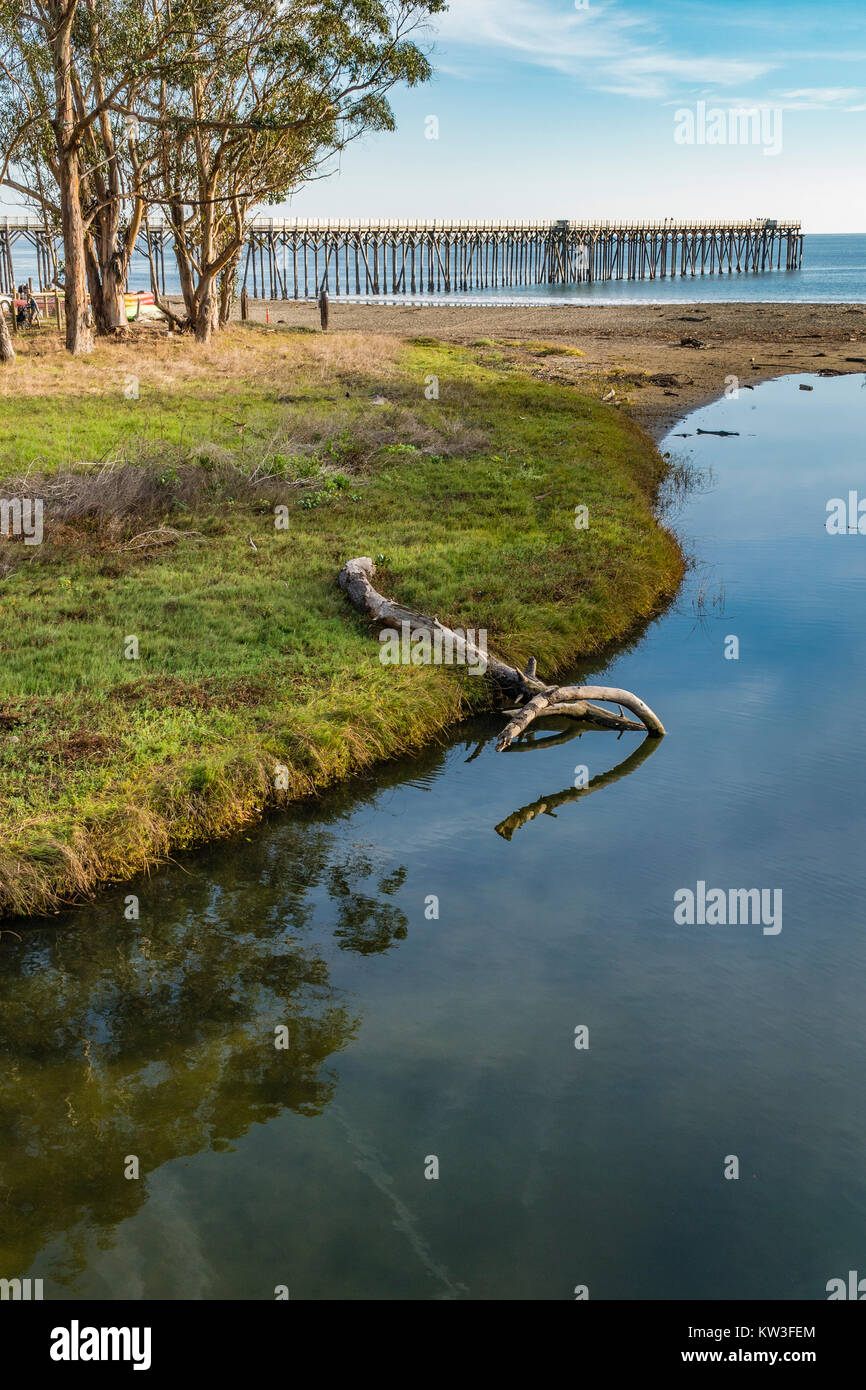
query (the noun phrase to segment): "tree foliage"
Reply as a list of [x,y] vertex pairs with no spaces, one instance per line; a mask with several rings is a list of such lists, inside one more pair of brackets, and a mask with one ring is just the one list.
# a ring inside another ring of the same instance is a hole
[[283,199],[305,183],[328,173],[334,157],[365,133],[393,130],[395,122],[388,96],[395,84],[417,85],[431,77],[430,64],[416,38],[430,17],[445,8],[444,0],[283,0],[274,7],[272,0],[151,0],[142,7],[131,0],[0,0],[0,183],[35,205],[64,237],[68,340],[71,351],[87,350],[87,292],[98,331],[111,332],[123,328],[123,285],[142,220],[159,209],[172,231],[184,302],[184,320],[203,341],[227,317],[238,261],[254,209]]

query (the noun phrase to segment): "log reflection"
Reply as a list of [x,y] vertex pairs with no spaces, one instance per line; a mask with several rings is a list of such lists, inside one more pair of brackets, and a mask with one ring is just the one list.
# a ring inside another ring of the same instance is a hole
[[[515,811],[494,828],[503,839],[510,840],[516,831],[540,815],[555,816],[556,809],[582,798],[631,774],[655,752],[660,745],[660,740],[647,736],[635,750],[616,766],[594,778],[584,787],[569,787],[558,792],[541,798]],[[509,749],[510,753],[560,745],[582,735],[585,729],[571,729],[533,741],[525,740]]]

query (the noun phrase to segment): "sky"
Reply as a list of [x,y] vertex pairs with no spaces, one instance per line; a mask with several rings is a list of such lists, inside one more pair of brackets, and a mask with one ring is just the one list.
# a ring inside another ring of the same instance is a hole
[[[371,137],[345,151],[336,175],[303,189],[273,214],[309,217],[480,219],[719,219],[768,217],[801,219],[807,232],[866,232],[866,4],[861,0],[664,0],[452,0],[448,15],[438,16],[422,41],[436,69],[432,83],[392,96],[398,132]],[[730,141],[730,108],[755,108],[764,114],[746,140]],[[720,110],[726,143],[709,140],[720,133]]]
[[[707,220],[764,217],[801,219],[806,232],[866,232],[866,4],[861,0],[521,0],[455,0],[420,39],[436,72],[430,84],[392,94],[398,132],[372,136],[346,150],[332,176],[304,187],[287,203],[264,211],[266,215],[320,218]],[[735,109],[756,109],[760,119],[744,141],[727,114]],[[726,139],[718,142],[720,115]]]

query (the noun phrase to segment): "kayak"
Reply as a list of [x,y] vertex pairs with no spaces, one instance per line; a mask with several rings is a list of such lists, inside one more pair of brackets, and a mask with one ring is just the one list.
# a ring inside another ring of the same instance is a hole
[[142,316],[151,317],[159,313],[156,307],[153,292],[136,292],[124,294],[127,320],[134,321]]
[[[135,321],[141,318],[159,318],[163,316],[156,305],[153,292],[142,292],[124,293],[126,317],[128,321]],[[56,298],[54,292],[34,291],[34,298],[41,314],[45,317],[56,314]],[[16,311],[27,311],[27,300],[17,296],[13,296],[7,292],[0,292],[0,304],[10,307],[14,301]]]

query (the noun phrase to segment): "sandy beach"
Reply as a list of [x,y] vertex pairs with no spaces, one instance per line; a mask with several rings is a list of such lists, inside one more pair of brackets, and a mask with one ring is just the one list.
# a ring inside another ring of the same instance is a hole
[[[736,376],[743,387],[786,373],[852,373],[866,370],[866,306],[855,304],[696,302],[692,304],[523,307],[395,306],[342,303],[331,299],[330,331],[394,334],[408,338],[430,337],[467,344],[481,343],[544,378],[572,382],[601,397],[609,393],[658,439],[686,411],[725,392],[726,377]],[[312,302],[250,301],[250,319],[277,327],[319,328],[318,308]],[[584,356],[550,353],[545,344],[579,350]]]

